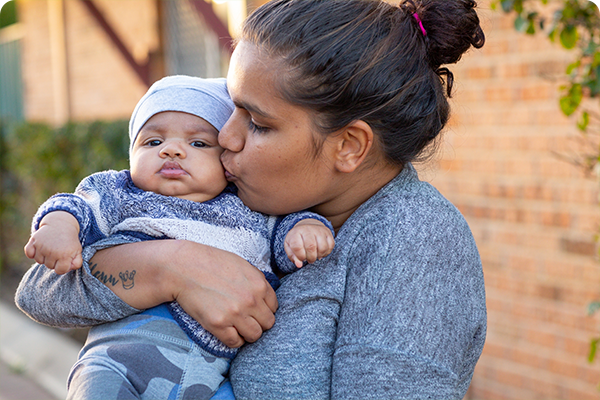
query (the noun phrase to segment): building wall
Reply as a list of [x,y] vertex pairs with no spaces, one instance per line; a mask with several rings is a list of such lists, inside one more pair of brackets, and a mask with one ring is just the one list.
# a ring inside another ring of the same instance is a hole
[[24,36],[21,40],[22,46],[22,70],[24,106],[26,119],[35,120],[52,119],[54,113],[52,75],[52,69],[50,65],[50,58],[49,23],[47,2],[30,0],[17,2],[18,18],[23,27]]
[[590,338],[600,335],[600,318],[587,316],[587,304],[600,298],[600,271],[594,239],[600,224],[598,176],[586,176],[582,169],[564,160],[586,151],[593,153],[598,147],[586,147],[572,119],[563,116],[558,105],[560,79],[573,55],[541,36],[532,37],[515,32],[511,19],[498,12],[489,12],[489,2],[481,2],[482,18],[487,41],[483,49],[471,51],[453,70],[456,79],[455,94],[452,102],[454,115],[434,166],[421,166],[425,177],[459,208],[472,228],[482,259],[485,275],[489,323],[487,341],[467,398],[483,399],[599,399],[600,368],[598,359],[593,366],[587,362]]
[[[71,83],[72,111],[74,118],[78,120],[129,118],[135,105],[147,89],[97,24],[77,0],[67,0],[66,5],[68,28],[69,74]],[[122,39],[129,50],[139,62],[145,62],[149,52],[154,50],[159,46],[158,33],[158,18],[155,0],[118,0],[118,7],[113,7],[114,0],[104,0],[95,2]]]
[[[600,335],[600,318],[587,316],[587,304],[600,297],[600,271],[594,239],[600,224],[598,180],[562,158],[580,154],[585,148],[573,121],[563,116],[558,107],[558,86],[571,55],[541,36],[530,37],[515,32],[510,18],[488,10],[490,1],[481,1],[481,16],[488,40],[483,49],[471,51],[458,65],[451,67],[456,79],[452,119],[438,155],[432,164],[418,166],[423,175],[459,208],[471,226],[481,254],[485,275],[489,318],[488,339],[468,394],[472,399],[599,399],[600,367],[586,363],[590,338]],[[64,46],[70,117],[77,120],[128,118],[135,104],[146,89],[78,0],[64,0]],[[23,45],[23,71],[26,119],[61,122],[61,63],[50,51],[57,48],[56,13],[49,5],[60,1],[19,0],[19,16],[26,29]],[[158,46],[157,11],[153,0],[118,0],[119,8],[113,7],[117,0],[95,0],[133,53],[142,55]]]
[[[25,112],[27,120],[45,121],[60,124],[69,119],[81,121],[97,119],[115,119],[128,118],[136,103],[147,88],[128,65],[104,32],[83,6],[79,0],[22,0],[17,3],[19,8],[19,18],[25,27],[23,41],[23,73]],[[113,0],[95,0],[96,4],[133,54],[142,62],[148,53],[159,47],[157,6],[154,0],[118,0],[118,8],[114,6],[117,2]]]

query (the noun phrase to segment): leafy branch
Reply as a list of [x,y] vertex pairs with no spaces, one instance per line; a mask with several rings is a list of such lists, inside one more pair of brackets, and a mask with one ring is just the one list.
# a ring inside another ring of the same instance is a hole
[[[551,4],[561,4],[548,18],[548,13],[541,12],[539,4],[548,5],[549,0],[493,0],[491,9],[497,9],[499,5],[505,13],[516,13],[514,24],[516,30],[532,35],[539,31],[544,32],[552,42],[559,42],[566,50],[577,49],[578,51],[574,61],[565,70],[568,83],[561,87],[560,107],[563,113],[568,116],[573,115],[579,108],[584,98],[600,98],[600,14],[595,4],[589,1],[571,0],[562,0]],[[592,119],[600,120],[600,116],[588,110],[583,110],[577,123],[579,129],[585,132]]]

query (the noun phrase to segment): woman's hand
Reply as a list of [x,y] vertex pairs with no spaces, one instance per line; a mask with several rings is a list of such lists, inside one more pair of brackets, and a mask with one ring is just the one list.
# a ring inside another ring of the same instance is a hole
[[252,342],[258,340],[264,330],[270,329],[275,321],[274,314],[278,306],[275,292],[266,280],[263,273],[235,254],[205,245],[201,255],[204,259],[202,268],[188,268],[188,260],[198,260],[197,243],[181,242],[182,248],[177,254],[177,258],[171,266],[172,270],[169,275],[176,277],[171,286],[175,292],[174,297],[186,312],[201,323],[201,325],[230,347],[240,347],[245,341]]
[[[272,327],[275,320],[274,313],[278,306],[276,294],[260,271],[235,254],[189,241],[167,240],[158,240],[122,245],[99,251],[90,261],[90,269],[93,275],[100,279],[124,301],[133,307],[141,309],[149,308],[176,299],[183,309],[225,344],[231,347],[240,347],[245,341],[254,342],[261,336],[263,331]],[[134,277],[126,282],[117,277],[125,272]]]

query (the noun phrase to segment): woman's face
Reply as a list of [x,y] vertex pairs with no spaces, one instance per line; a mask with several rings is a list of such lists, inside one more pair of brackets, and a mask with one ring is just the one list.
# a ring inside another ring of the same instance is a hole
[[282,99],[276,88],[276,79],[285,73],[277,62],[265,56],[256,45],[241,41],[232,55],[227,81],[229,92],[236,107],[234,113],[219,134],[219,143],[225,150],[221,158],[228,180],[236,185],[239,190],[239,196],[251,209],[265,213],[279,215],[310,208],[327,216],[327,204],[335,198],[335,172],[331,155],[335,141],[325,140],[322,148],[316,149],[316,143],[323,142],[312,122],[312,112],[294,105]]

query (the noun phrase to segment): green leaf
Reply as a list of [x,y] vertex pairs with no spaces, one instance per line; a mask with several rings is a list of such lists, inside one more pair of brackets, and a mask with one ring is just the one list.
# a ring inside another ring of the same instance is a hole
[[521,32],[525,32],[525,31],[527,28],[527,21],[520,15],[518,15],[514,22],[514,26],[517,31]]
[[581,60],[578,60],[568,65],[566,72],[567,75],[571,75],[575,69],[576,70],[581,64]]
[[511,12],[513,10],[514,0],[501,0],[501,5],[504,12],[507,13]]
[[582,46],[583,54],[583,55],[588,56],[593,56],[597,48],[599,46],[592,41],[588,41],[587,44],[587,46]]
[[573,4],[567,1],[565,2],[564,3],[564,7],[562,10],[562,19],[563,21],[575,18],[576,12]]
[[[528,35],[532,35],[535,34],[535,23],[538,16],[538,14],[535,10],[531,12],[527,13],[527,22],[528,20],[527,30],[524,32],[528,34]],[[544,26],[543,21],[540,21],[540,29],[544,29],[543,26]]]
[[556,31],[557,33],[556,27],[554,27],[549,31],[548,35],[549,39],[551,42],[555,42],[556,38]]
[[583,111],[581,119],[577,122],[577,126],[581,131],[585,131],[587,127],[589,124],[589,113],[585,111]]
[[600,338],[595,338],[597,339],[593,339],[590,344],[590,351],[588,357],[588,362],[592,363],[594,361],[596,354],[599,341],[600,343]]
[[[594,98],[600,96],[600,65],[596,67],[593,79],[590,79],[587,85],[591,92],[590,97]],[[590,74],[591,78],[592,74]]]
[[599,52],[596,48],[593,58],[592,65],[595,66],[599,66],[600,64],[600,50]]
[[534,20],[529,20],[528,27],[527,25],[526,33],[531,35],[535,34],[535,24]]
[[569,116],[573,114],[578,107],[581,102],[583,96],[583,92],[581,84],[573,84],[566,95],[560,98],[560,105],[561,109],[565,115]]
[[578,33],[576,27],[569,25],[564,28],[560,33],[560,42],[565,49],[571,49],[575,47],[577,43],[578,37]]
[[523,13],[524,8],[523,7],[523,0],[515,0],[513,1],[514,5],[513,7],[516,12],[520,14]]

